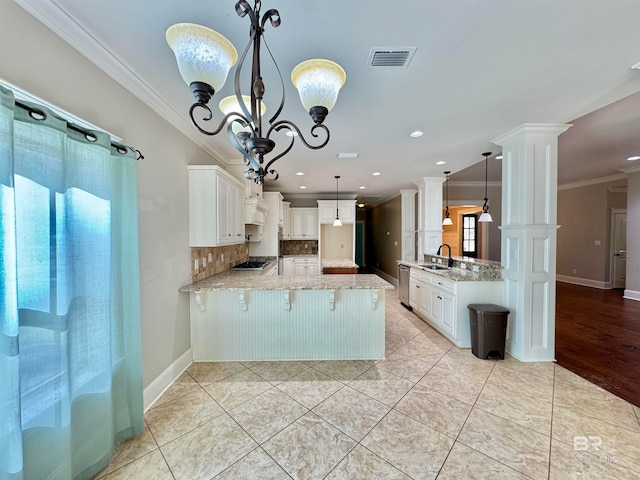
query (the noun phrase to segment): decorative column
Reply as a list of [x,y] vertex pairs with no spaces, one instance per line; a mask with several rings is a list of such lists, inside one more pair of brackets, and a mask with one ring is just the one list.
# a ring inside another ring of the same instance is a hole
[[416,261],[416,249],[415,234],[416,230],[415,219],[415,199],[417,190],[400,190],[401,196],[401,232],[402,237],[401,258],[404,261]]
[[419,240],[419,255],[430,254],[436,254],[438,248],[442,243],[442,203],[443,193],[442,187],[445,177],[423,177],[423,183],[419,184],[418,222]]
[[563,124],[524,124],[492,141],[502,147],[502,201],[501,252],[504,282],[502,295],[504,306],[510,309],[506,349],[512,355],[522,361],[553,361],[555,357],[555,291],[557,223],[557,137],[572,125]]
[[624,293],[624,298],[633,300],[640,301],[640,167],[636,166],[622,170],[627,174],[627,210],[626,267],[626,283]]

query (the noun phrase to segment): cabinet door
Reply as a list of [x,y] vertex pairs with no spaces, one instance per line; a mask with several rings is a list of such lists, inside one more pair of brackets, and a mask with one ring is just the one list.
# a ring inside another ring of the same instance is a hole
[[449,294],[445,293],[441,293],[441,325],[444,330],[450,333],[452,337],[457,338],[457,333],[456,328],[457,322],[455,316],[456,309],[455,306],[455,297]]
[[289,240],[290,238],[290,210],[289,203],[287,202],[282,202],[284,203],[283,208],[283,240]]
[[283,268],[284,272],[283,273],[284,276],[291,276],[295,275],[295,266],[294,259],[292,258],[285,258],[283,262]]
[[304,239],[305,237],[303,236],[304,232],[303,229],[304,225],[303,218],[303,212],[299,209],[290,209],[290,239]]
[[311,261],[313,262],[308,262],[307,267],[307,275],[310,276],[314,276],[318,275],[318,265],[317,261]]
[[306,263],[302,263],[296,262],[294,265],[294,271],[296,276],[306,276],[308,267]]
[[318,209],[315,208],[311,209],[306,209],[303,213],[304,216],[303,220],[304,224],[303,230],[305,239],[318,239]]
[[219,176],[217,178],[217,212],[218,242],[222,244],[230,243],[231,239],[231,232],[230,232],[228,219],[229,215],[229,203],[230,183],[225,179]]

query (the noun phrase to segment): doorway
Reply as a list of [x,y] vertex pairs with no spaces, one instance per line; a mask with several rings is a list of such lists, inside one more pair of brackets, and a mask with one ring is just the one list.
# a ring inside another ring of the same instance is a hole
[[612,288],[616,289],[621,288],[625,288],[626,284],[626,232],[627,216],[626,209],[612,209],[611,220],[610,264],[610,280]]

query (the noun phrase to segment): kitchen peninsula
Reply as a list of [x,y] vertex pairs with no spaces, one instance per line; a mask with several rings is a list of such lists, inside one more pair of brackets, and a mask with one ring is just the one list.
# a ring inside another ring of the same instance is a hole
[[377,275],[362,275],[268,276],[258,272],[246,272],[228,271],[182,287],[179,292],[190,293],[191,336],[194,361],[326,360],[384,359],[385,331],[385,290],[395,288]]

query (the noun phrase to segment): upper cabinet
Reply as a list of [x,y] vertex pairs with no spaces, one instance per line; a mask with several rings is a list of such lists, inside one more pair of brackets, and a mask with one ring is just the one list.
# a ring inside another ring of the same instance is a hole
[[283,215],[282,236],[283,240],[290,240],[290,202],[282,201]]
[[290,240],[318,240],[318,208],[290,208]]
[[355,223],[356,217],[356,209],[355,200],[340,200],[336,202],[335,200],[318,200],[319,219],[319,223],[324,224],[333,223],[336,217],[336,207],[338,210],[339,217],[342,223]]
[[189,238],[190,246],[195,247],[214,246],[244,243],[244,201],[245,185],[239,181],[219,166],[205,165],[189,165]]

